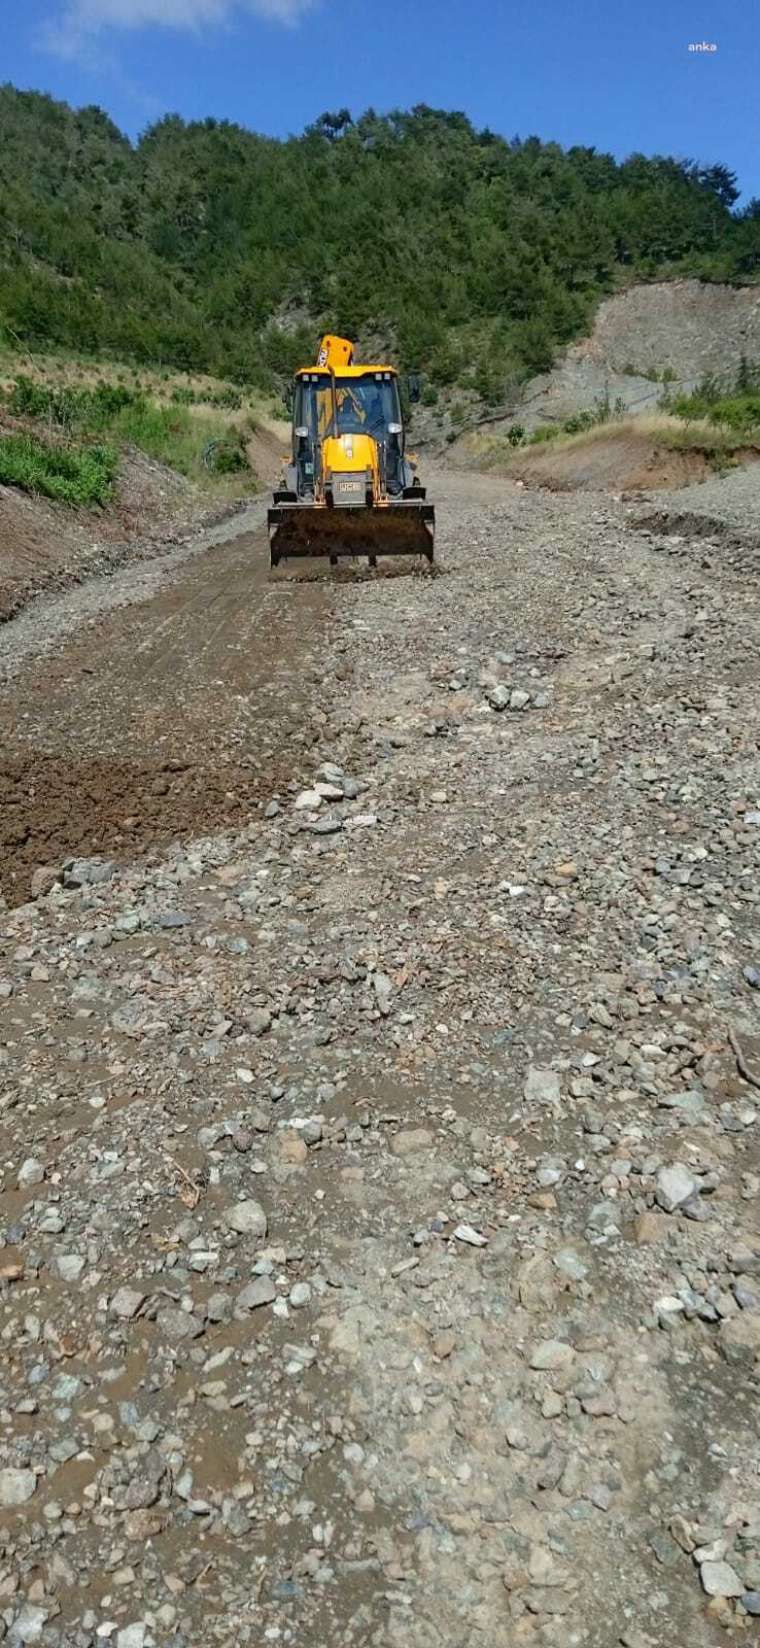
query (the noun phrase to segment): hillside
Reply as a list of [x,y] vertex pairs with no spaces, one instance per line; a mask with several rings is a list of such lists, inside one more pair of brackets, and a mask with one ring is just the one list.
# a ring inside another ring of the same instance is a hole
[[173,114],[153,125],[134,146],[98,107],[74,110],[43,95],[0,88],[0,321],[10,341],[38,349],[99,353],[218,374],[267,389],[307,351],[323,322],[395,351],[404,364],[426,370],[428,399],[455,388],[497,406],[520,380],[549,368],[556,350],[587,331],[598,300],[633,281],[689,275],[706,281],[752,282],[760,269],[760,205],[735,214],[736,181],[724,164],[705,167],[665,157],[634,155],[621,164],[596,150],[476,131],[464,115],[421,107],[384,116],[325,115],[301,136],[280,142],[214,119],[187,124]]
[[756,373],[760,360],[760,287],[702,283],[694,279],[634,285],[601,301],[589,335],[570,344],[551,368],[520,385],[504,417],[504,426],[516,422],[529,431],[594,409],[604,402],[634,416],[657,410],[665,391],[688,393],[707,378],[732,385],[745,370]]

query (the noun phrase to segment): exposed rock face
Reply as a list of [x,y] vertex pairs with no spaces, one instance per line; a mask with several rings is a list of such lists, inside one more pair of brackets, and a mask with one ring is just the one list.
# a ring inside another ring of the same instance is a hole
[[663,390],[662,373],[672,374],[671,387],[689,390],[708,372],[732,380],[744,359],[756,363],[760,361],[760,288],[707,284],[694,279],[635,286],[604,301],[598,309],[590,336],[570,346],[552,370],[529,380],[514,411],[504,424],[520,423],[530,430],[544,423],[557,422],[580,410],[593,409],[600,400],[622,401],[625,410],[638,413],[657,409]]

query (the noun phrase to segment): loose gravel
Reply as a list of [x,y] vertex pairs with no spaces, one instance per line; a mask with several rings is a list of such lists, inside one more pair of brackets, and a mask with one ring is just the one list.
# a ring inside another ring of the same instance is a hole
[[[523,492],[493,478],[439,476],[440,574],[330,583],[330,609],[304,638],[297,668],[316,731],[240,828],[175,839],[147,861],[103,854],[39,866],[38,897],[0,915],[0,1292],[0,1638],[55,1648],[195,1648],[205,1644],[596,1648],[749,1643],[760,1606],[760,1500],[757,1417],[760,1328],[758,587],[747,546],[708,549],[652,527],[640,531],[616,500]],[[270,648],[292,615],[307,586],[275,583],[265,609]],[[135,643],[151,628],[150,603],[135,611]]]

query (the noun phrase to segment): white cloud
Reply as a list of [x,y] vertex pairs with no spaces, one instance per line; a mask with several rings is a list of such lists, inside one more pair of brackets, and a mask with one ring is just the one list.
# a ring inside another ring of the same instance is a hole
[[225,24],[243,13],[252,14],[281,25],[293,26],[312,4],[314,0],[67,0],[60,15],[49,21],[44,31],[43,44],[60,56],[74,58],[91,48],[110,30],[140,29],[155,26],[195,33],[210,26]]

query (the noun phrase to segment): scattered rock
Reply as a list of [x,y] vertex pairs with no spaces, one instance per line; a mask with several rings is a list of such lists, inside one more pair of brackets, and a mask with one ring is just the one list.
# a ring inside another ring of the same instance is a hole
[[531,1067],[528,1071],[523,1090],[526,1103],[530,1106],[536,1105],[550,1107],[558,1110],[560,1106],[561,1089],[559,1076],[554,1070]]
[[0,1469],[0,1506],[4,1509],[16,1508],[28,1502],[35,1493],[37,1485],[37,1477],[33,1471],[8,1467]]
[[19,1189],[31,1188],[42,1183],[45,1176],[45,1168],[44,1163],[33,1157],[29,1157],[23,1163],[19,1171],[17,1179],[17,1185]]
[[741,1596],[743,1589],[742,1584],[733,1568],[726,1561],[713,1561],[705,1560],[700,1565],[700,1577],[703,1588],[708,1596],[731,1598]]
[[49,865],[44,865],[38,867],[33,873],[31,879],[31,894],[33,900],[46,897],[61,880],[61,873],[58,867]]
[[696,1194],[699,1188],[698,1182],[683,1164],[677,1163],[672,1166],[663,1167],[658,1171],[656,1183],[656,1198],[659,1205],[666,1213],[673,1213]]
[[146,1295],[138,1290],[125,1286],[117,1290],[111,1299],[109,1307],[110,1314],[122,1320],[132,1320],[138,1313],[145,1302]]
[[224,1221],[229,1229],[239,1234],[262,1238],[266,1236],[268,1227],[266,1214],[258,1201],[250,1199],[235,1204],[224,1213]]
[[240,1308],[251,1311],[265,1305],[272,1303],[277,1296],[277,1289],[269,1276],[262,1276],[256,1278],[244,1288],[240,1292],[237,1297],[237,1303]]
[[433,1144],[433,1135],[428,1129],[418,1128],[399,1132],[392,1137],[390,1147],[394,1155],[402,1157],[418,1153],[430,1149]]
[[531,1369],[539,1371],[554,1371],[571,1367],[575,1359],[574,1349],[568,1344],[558,1340],[552,1339],[542,1341],[534,1347],[530,1354],[529,1363]]

